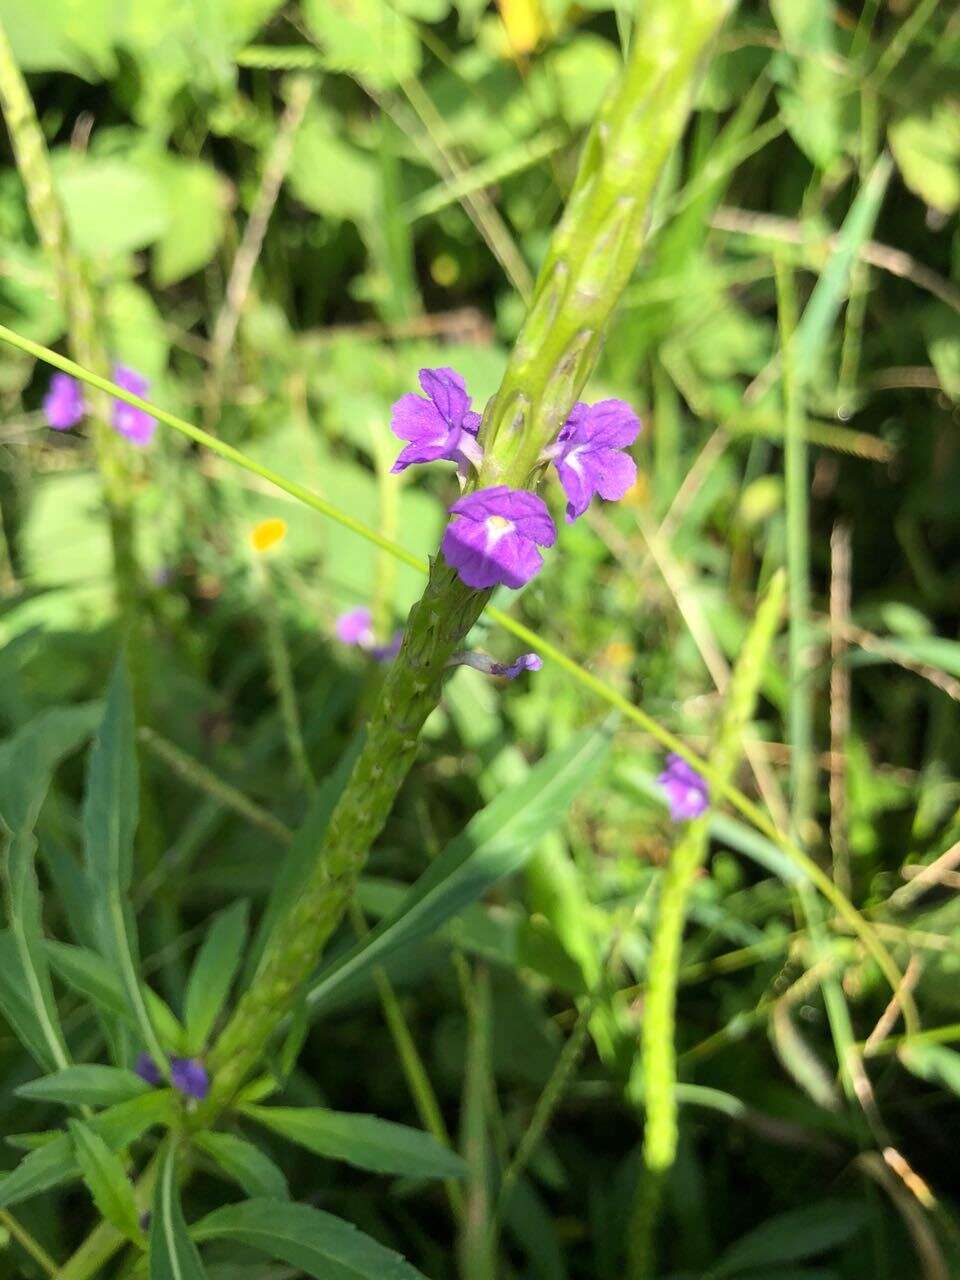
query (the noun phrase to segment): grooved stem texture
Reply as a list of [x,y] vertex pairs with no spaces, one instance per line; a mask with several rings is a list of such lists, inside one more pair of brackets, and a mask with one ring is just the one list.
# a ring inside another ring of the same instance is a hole
[[[603,326],[636,264],[657,176],[686,123],[700,59],[731,5],[731,0],[646,0],[636,32],[630,62],[589,136],[567,210],[555,234],[536,288],[534,302],[499,391],[486,414],[483,429],[487,458],[478,484],[529,485],[541,449],[560,427],[597,358]],[[210,1056],[215,1082],[196,1122],[209,1122],[231,1099],[257,1064],[347,908],[370,847],[381,830],[415,756],[422,724],[439,700],[446,663],[479,616],[489,596],[468,590],[444,564],[435,562],[424,595],[411,611],[402,648],[390,671],[369,722],[365,744],[332,817],[309,880],[291,912],[276,931],[254,981],[241,1000]]]

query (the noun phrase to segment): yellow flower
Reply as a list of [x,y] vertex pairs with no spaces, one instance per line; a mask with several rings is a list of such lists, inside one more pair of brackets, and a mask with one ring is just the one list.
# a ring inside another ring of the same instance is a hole
[[271,550],[280,544],[286,536],[287,530],[287,523],[281,518],[273,517],[259,521],[253,528],[250,535],[251,546],[256,553],[263,554]]
[[516,55],[526,54],[534,50],[545,30],[545,23],[539,0],[499,0],[500,13],[511,51]]

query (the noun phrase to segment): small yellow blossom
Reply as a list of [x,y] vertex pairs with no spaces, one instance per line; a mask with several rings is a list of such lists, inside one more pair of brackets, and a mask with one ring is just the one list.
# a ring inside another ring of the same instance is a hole
[[287,535],[287,524],[282,518],[274,517],[259,521],[253,528],[250,535],[251,545],[254,551],[260,554],[266,553],[280,544]]

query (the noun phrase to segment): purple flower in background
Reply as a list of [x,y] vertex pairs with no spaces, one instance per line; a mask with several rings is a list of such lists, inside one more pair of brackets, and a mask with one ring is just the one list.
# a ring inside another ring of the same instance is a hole
[[52,375],[47,393],[42,402],[43,412],[50,427],[57,430],[67,430],[76,425],[84,416],[85,407],[81,385],[76,379],[63,372],[57,372]]
[[444,459],[455,461],[465,474],[468,465],[480,466],[482,452],[475,438],[480,424],[480,415],[470,409],[470,400],[462,377],[452,368],[420,369],[419,379],[425,398],[409,392],[392,405],[391,427],[395,435],[410,442],[400,453],[392,469],[394,473],[401,472],[411,465]]
[[372,627],[372,615],[370,610],[364,607],[359,607],[339,615],[335,623],[335,631],[338,639],[346,645],[357,646],[366,649],[374,644],[374,635]]
[[542,567],[543,561],[536,545],[551,547],[556,539],[556,531],[546,506],[538,496],[528,491],[496,486],[465,495],[448,509],[454,518],[447,526],[442,542],[442,552],[448,564],[457,570],[460,578],[467,586],[478,589],[504,584],[515,589],[532,579]]
[[[117,432],[123,435],[134,444],[141,447],[150,443],[157,425],[156,419],[140,409],[119,400],[114,400],[112,412],[112,425]],[[126,366],[119,365],[114,368],[114,381],[121,388],[141,397],[145,397],[149,389],[149,383],[146,378]]]
[[162,1083],[162,1075],[157,1065],[148,1053],[141,1052],[136,1059],[134,1067],[135,1073],[149,1085],[156,1087]]
[[[172,1085],[182,1094],[200,1100],[205,1098],[209,1089],[209,1079],[208,1074],[201,1060],[197,1058],[172,1057],[170,1061]],[[139,1053],[134,1068],[136,1074],[147,1083],[155,1087],[162,1085],[163,1077],[156,1063],[147,1053]]]
[[364,607],[359,607],[339,615],[335,623],[335,631],[338,638],[344,644],[358,647],[378,662],[385,662],[393,659],[399,651],[403,636],[403,630],[397,630],[389,643],[385,645],[377,645],[373,631],[371,611]]
[[620,500],[636,481],[636,464],[623,450],[635,440],[641,428],[641,423],[629,405],[618,399],[609,399],[590,406],[583,403],[575,404],[554,445],[546,451],[546,457],[554,462],[567,497],[566,520],[571,523],[584,513],[595,493],[607,500]]
[[202,1101],[207,1095],[209,1088],[209,1077],[205,1067],[200,1059],[173,1057],[171,1061],[171,1079],[175,1088],[185,1095]]
[[709,803],[709,794],[706,782],[683,758],[673,752],[666,756],[666,769],[656,778],[667,797],[671,819],[675,822],[696,818],[705,811]]

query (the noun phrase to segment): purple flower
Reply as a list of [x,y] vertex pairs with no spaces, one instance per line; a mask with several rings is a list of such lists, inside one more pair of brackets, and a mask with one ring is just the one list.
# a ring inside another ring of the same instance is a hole
[[470,400],[462,377],[452,368],[420,369],[419,381],[426,397],[410,393],[403,396],[392,406],[391,427],[395,435],[410,442],[400,453],[392,469],[394,473],[402,472],[410,465],[443,459],[455,461],[465,474],[468,465],[480,466],[482,452],[475,438],[480,424],[480,415],[470,409]]
[[[156,419],[143,410],[119,400],[114,400],[112,412],[112,425],[117,432],[123,435],[134,444],[141,447],[150,443],[157,425]],[[149,383],[146,378],[126,366],[119,365],[114,368],[113,378],[116,384],[125,390],[144,398],[149,390]]]
[[173,1057],[171,1061],[171,1080],[175,1088],[185,1095],[201,1101],[205,1098],[209,1089],[209,1077],[205,1067],[200,1059]]
[[[180,1092],[187,1096],[200,1100],[206,1097],[209,1087],[209,1079],[208,1074],[201,1060],[197,1058],[171,1057],[170,1062],[172,1084]],[[139,1053],[134,1068],[136,1074],[150,1085],[156,1087],[163,1083],[163,1077],[156,1063],[147,1053]]]
[[335,631],[338,639],[344,644],[364,648],[370,647],[374,642],[374,635],[372,627],[372,615],[370,610],[364,607],[359,607],[338,616],[335,623]]
[[371,611],[364,607],[359,607],[339,615],[335,623],[335,631],[338,638],[344,644],[358,647],[368,654],[377,662],[385,662],[393,659],[399,651],[403,636],[403,630],[397,630],[389,643],[385,645],[377,645],[373,631]]
[[42,402],[43,412],[50,427],[57,430],[67,430],[76,425],[84,416],[85,407],[81,385],[76,379],[63,372],[57,372],[52,375],[47,393]]
[[457,570],[460,578],[467,586],[478,589],[504,584],[515,589],[532,579],[544,564],[536,545],[551,547],[556,539],[556,531],[546,506],[538,496],[528,491],[512,489],[506,486],[495,486],[463,496],[448,509],[454,519],[447,525],[442,542],[442,552],[448,564]]
[[709,805],[709,794],[706,781],[679,755],[671,753],[666,756],[666,767],[656,780],[666,793],[672,821],[678,822],[699,817]]
[[594,493],[607,500],[620,500],[636,481],[636,464],[623,450],[635,440],[641,428],[641,423],[629,405],[618,399],[609,399],[590,406],[583,403],[575,404],[554,445],[545,454],[555,464],[567,499],[566,522],[573,522],[586,510]]
[[156,1087],[162,1083],[162,1075],[157,1065],[148,1053],[141,1052],[135,1061],[134,1072],[149,1085]]
[[543,667],[542,659],[536,654],[531,652],[522,655],[511,664],[494,663],[492,674],[502,676],[509,680],[513,680],[524,671],[538,671]]
[[447,663],[448,667],[462,665],[471,667],[488,675],[497,676],[512,680],[524,671],[539,671],[542,667],[542,659],[534,653],[527,653],[522,655],[512,663],[508,664],[497,662],[486,654],[470,651],[464,651],[453,654]]

